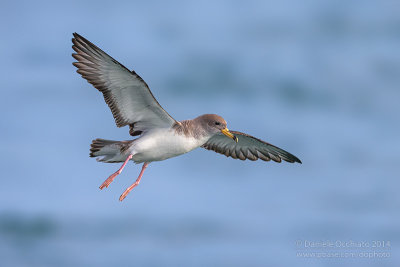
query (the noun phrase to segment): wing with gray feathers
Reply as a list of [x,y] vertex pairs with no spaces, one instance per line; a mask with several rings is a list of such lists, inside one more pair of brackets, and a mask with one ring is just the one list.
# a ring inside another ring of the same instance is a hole
[[254,161],[260,159],[267,161],[272,160],[276,162],[280,162],[283,160],[293,163],[296,162],[301,163],[301,161],[295,156],[279,148],[261,140],[247,134],[236,131],[229,131],[233,134],[239,139],[237,143],[231,139],[222,134],[218,134],[209,139],[202,147],[206,149],[215,151],[216,152],[235,159],[245,160],[248,159]]
[[159,104],[152,94],[148,86],[141,77],[133,71],[130,71],[95,45],[78,34],[74,32],[72,41],[75,52],[72,56],[78,61],[72,64],[78,68],[77,72],[103,94],[105,101],[110,108],[114,117],[117,126],[121,127],[126,125],[130,125],[130,134],[135,135],[152,128],[157,128],[170,127],[176,122]]

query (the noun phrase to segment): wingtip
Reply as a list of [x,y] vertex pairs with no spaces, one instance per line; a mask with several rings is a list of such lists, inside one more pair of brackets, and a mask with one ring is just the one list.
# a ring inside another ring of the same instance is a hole
[[72,41],[80,39],[84,39],[81,35],[76,32],[71,33],[73,34],[73,36]]
[[286,159],[284,157],[283,159],[288,162],[291,163],[297,163],[302,164],[302,161],[297,157],[292,154],[287,152]]
[[74,46],[75,48],[77,44],[77,38],[78,40],[81,36],[75,32],[73,33],[71,34],[73,34],[73,38],[71,40],[73,44],[72,43],[72,48],[75,50]]
[[298,158],[294,156],[294,162],[296,162],[300,164],[302,164],[302,161]]

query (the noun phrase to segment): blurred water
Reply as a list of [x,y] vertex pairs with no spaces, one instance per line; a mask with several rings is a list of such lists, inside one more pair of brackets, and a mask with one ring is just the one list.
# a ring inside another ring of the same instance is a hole
[[[0,205],[0,257],[4,266],[205,266],[334,266],[397,266],[399,261],[400,215],[399,180],[399,137],[400,34],[399,5],[394,1],[279,1],[249,1],[245,3],[226,1],[98,2],[4,1],[0,13],[2,63],[0,80],[2,93],[0,130],[2,134]],[[74,72],[70,38],[75,31],[88,38],[129,68],[133,68],[145,79],[164,108],[178,120],[188,119],[203,113],[218,113],[227,120],[230,129],[244,131],[290,151],[303,161],[302,165],[236,161],[201,149],[180,157],[149,165],[141,184],[123,203],[118,202],[119,195],[137,177],[140,167],[129,165],[110,188],[101,193],[98,188],[104,179],[119,167],[114,164],[101,164],[87,157],[90,141],[95,138],[129,139],[128,129],[115,127],[112,116],[99,93]],[[327,241],[390,242],[391,246],[383,248],[305,248],[306,241]],[[319,257],[304,258],[299,252],[331,252],[358,253],[355,258]],[[366,258],[360,252],[382,252],[390,256]]]

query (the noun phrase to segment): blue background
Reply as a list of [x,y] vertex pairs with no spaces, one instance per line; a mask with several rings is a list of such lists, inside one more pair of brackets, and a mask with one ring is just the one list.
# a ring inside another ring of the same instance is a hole
[[[333,266],[398,266],[400,233],[399,155],[400,115],[400,5],[394,1],[208,1],[64,1],[2,1],[0,12],[1,50],[1,115],[0,256],[2,266]],[[227,120],[229,129],[243,131],[283,148],[299,157],[304,164],[239,161],[201,149],[167,161],[150,164],[140,184],[121,204],[117,198],[137,177],[141,167],[130,164],[108,189],[101,191],[97,188],[120,164],[101,164],[88,157],[90,140],[99,138],[129,140],[128,129],[115,127],[113,118],[100,93],[78,75],[72,65],[71,37],[75,31],[89,39],[127,67],[136,71],[149,85],[161,105],[178,120],[193,118],[204,113],[218,113]],[[390,241],[390,248],[308,248],[306,242],[359,242]],[[297,253],[346,252],[357,253],[355,258],[306,257]],[[382,252],[390,256],[366,258],[360,252]]]

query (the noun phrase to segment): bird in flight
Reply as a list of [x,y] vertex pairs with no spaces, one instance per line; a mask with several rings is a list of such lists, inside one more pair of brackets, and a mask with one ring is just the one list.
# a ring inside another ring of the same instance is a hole
[[93,140],[90,150],[90,157],[96,157],[99,162],[114,163],[123,162],[122,166],[105,180],[100,189],[108,187],[118,174],[119,175],[130,160],[136,163],[143,163],[141,171],[136,181],[123,192],[118,200],[122,201],[134,187],[138,185],[146,168],[151,162],[160,161],[181,155],[199,147],[205,148],[235,159],[244,160],[248,159],[253,161],[259,160],[280,162],[284,160],[291,163],[297,162],[302,163],[297,157],[273,145],[241,132],[228,130],[227,123],[221,116],[214,114],[205,114],[190,120],[177,121],[164,110],[155,98],[144,80],[134,71],[129,70],[98,47],[77,33],[73,33],[72,47],[75,52],[71,55],[78,61],[73,63],[79,74],[103,94],[105,101],[111,110],[117,126],[122,127],[128,125],[130,136],[139,136],[135,139],[124,141],[116,141],[101,139]]

